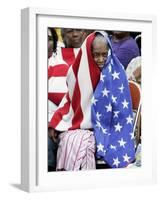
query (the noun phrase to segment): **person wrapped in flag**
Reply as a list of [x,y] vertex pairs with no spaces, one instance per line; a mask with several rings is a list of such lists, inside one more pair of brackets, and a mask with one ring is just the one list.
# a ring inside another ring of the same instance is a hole
[[[92,112],[91,116],[97,148],[96,153],[97,157],[102,158],[111,168],[125,167],[135,159],[135,150],[133,130],[133,115],[131,98],[127,78],[125,74],[124,68],[112,51],[111,45],[109,40],[107,36],[106,40],[108,44],[108,56],[103,66],[100,76],[100,80],[94,92],[92,100],[92,104],[91,108]],[[93,51],[94,58],[97,57]]]
[[88,36],[81,47],[74,63],[70,68],[67,76],[68,92],[64,97],[58,108],[51,119],[49,127],[56,131],[61,132],[59,135],[60,141],[57,158],[57,169],[71,170],[88,169],[95,169],[95,152],[97,157],[101,157],[111,168],[125,167],[135,159],[135,153],[133,131],[133,119],[132,106],[129,88],[124,68],[113,53],[107,34],[102,31],[96,31]]
[[[66,92],[67,92],[66,79],[67,72],[69,68],[74,62],[77,54],[82,43],[85,38],[85,31],[82,29],[73,29],[63,28],[60,30],[62,34],[62,37],[64,45],[62,46],[59,40],[60,36],[61,35],[58,36],[55,28],[50,28],[49,26],[48,31],[48,121],[51,121],[50,120]],[[56,162],[57,146],[58,141],[53,138],[52,130],[48,130],[48,171],[55,171],[56,169]]]

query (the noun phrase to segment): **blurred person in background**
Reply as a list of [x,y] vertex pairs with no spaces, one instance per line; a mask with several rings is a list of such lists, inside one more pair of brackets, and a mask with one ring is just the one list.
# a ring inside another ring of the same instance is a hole
[[138,56],[140,56],[140,54],[138,46],[135,40],[130,36],[130,32],[120,31],[113,31],[112,33],[111,42],[113,50],[115,54],[124,67],[125,70],[132,59]]

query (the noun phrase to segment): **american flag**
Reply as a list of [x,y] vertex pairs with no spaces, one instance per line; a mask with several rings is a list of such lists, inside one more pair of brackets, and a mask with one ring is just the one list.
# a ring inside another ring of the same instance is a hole
[[66,78],[69,67],[71,65],[74,63],[76,56],[78,52],[79,48],[68,48],[58,47],[56,53],[52,53],[54,54],[49,58],[48,63],[48,120],[50,121],[53,114],[57,108],[57,107],[60,103],[62,99],[67,92]]
[[[100,80],[95,90],[92,100],[92,120],[96,141],[97,152],[96,153],[97,157],[102,158],[110,167],[115,168],[125,167],[131,162],[135,159],[134,135],[133,130],[133,118],[132,105],[129,87],[128,83],[123,66],[121,64],[113,53],[112,49],[110,49],[110,54],[104,66],[100,76]],[[107,37],[108,43],[110,47],[110,42]]]
[[74,62],[79,49],[80,48],[66,48],[60,47],[57,49],[57,53],[53,53],[53,55],[49,58],[48,63],[48,99],[57,105],[59,105],[59,104],[67,90],[66,80],[67,72],[69,68],[69,66],[73,64]]
[[68,91],[62,100],[58,108],[54,114],[48,126],[53,128],[59,131],[64,131],[78,129],[88,129],[92,128],[91,115],[91,101],[93,94],[93,92],[99,80],[100,76],[100,72],[97,65],[94,61],[91,50],[91,45],[94,38],[95,34],[93,33],[86,38],[80,49],[73,65],[69,68],[67,76],[67,81]]
[[[89,35],[84,42],[81,47],[74,63],[68,70],[67,79],[68,91],[62,100],[58,108],[51,119],[49,126],[59,131],[65,131],[79,129],[94,129],[97,149],[97,156],[103,158],[112,168],[124,167],[134,160],[135,154],[133,128],[133,117],[130,94],[128,83],[123,67],[113,53],[111,48],[110,54],[101,73],[93,58],[91,50],[91,46],[96,34],[96,32]],[[109,43],[108,38],[107,39],[107,43]],[[102,34],[107,37],[103,32]]]

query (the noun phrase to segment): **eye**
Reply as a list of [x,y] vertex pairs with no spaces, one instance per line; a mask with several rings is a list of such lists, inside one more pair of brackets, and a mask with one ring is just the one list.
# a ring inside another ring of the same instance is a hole
[[73,30],[74,29],[66,29],[66,33],[71,33]]
[[103,53],[102,55],[103,57],[107,57],[107,53]]
[[98,53],[93,53],[93,57],[97,58],[97,56],[98,58],[100,54]]

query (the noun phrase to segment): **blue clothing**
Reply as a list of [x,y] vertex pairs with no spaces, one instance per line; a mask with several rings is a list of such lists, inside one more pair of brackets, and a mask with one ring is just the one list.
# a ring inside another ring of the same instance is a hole
[[100,79],[94,92],[91,111],[92,109],[92,121],[96,142],[96,146],[97,150],[96,155],[99,158],[103,159],[110,167],[115,168],[119,168],[128,166],[128,164],[134,161],[135,157],[135,149],[133,133],[133,119],[132,104],[129,86],[127,78],[125,72],[124,68],[118,59],[113,52],[108,38],[105,34],[109,48],[108,56],[101,72]]
[[48,138],[48,167],[50,167],[53,169],[50,171],[55,171],[56,169],[56,158],[58,146],[58,143],[54,142],[49,136]]
[[115,41],[112,39],[111,38],[111,43],[113,50],[114,53],[117,57],[124,67],[126,69],[130,61],[134,58],[138,56],[140,56],[139,50],[138,46],[136,42],[132,37],[128,37],[128,38],[120,40],[121,41]]

